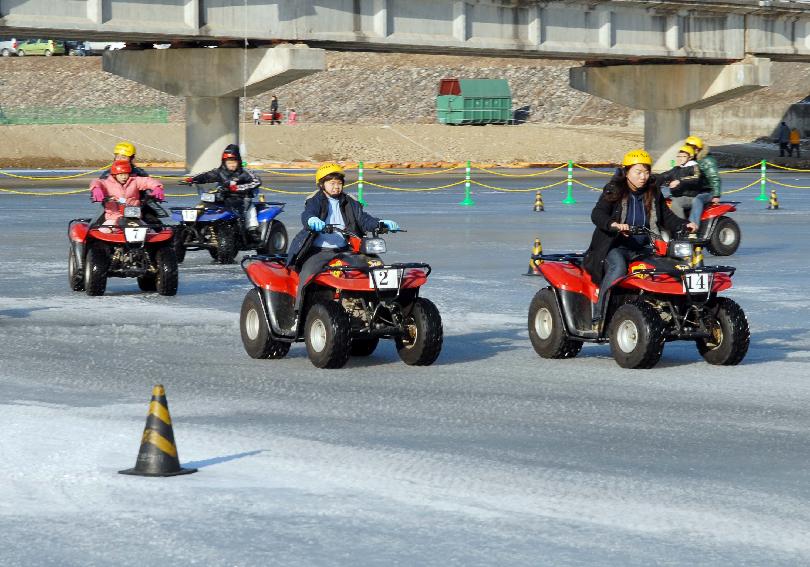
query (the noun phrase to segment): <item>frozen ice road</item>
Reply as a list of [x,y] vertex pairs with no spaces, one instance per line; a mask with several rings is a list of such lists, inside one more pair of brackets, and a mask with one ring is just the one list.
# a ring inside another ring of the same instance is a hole
[[[422,294],[437,303],[445,324],[445,348],[435,365],[423,369],[401,364],[392,344],[335,372],[314,369],[299,343],[283,361],[257,361],[244,354],[239,335],[238,312],[249,283],[238,266],[213,265],[206,253],[190,253],[181,268],[179,295],[168,298],[138,292],[135,280],[112,280],[102,299],[71,292],[67,284],[67,221],[96,212],[84,196],[46,197],[0,196],[0,565],[359,565],[810,565],[810,337],[807,245],[810,210],[807,190],[780,190],[781,210],[767,212],[753,189],[737,194],[744,243],[735,257],[706,260],[738,267],[730,295],[745,308],[752,330],[752,348],[740,367],[713,367],[703,361],[692,344],[668,343],[658,367],[641,372],[620,369],[605,346],[586,346],[575,360],[543,361],[532,350],[525,327],[528,304],[543,280],[524,277],[532,240],[539,235],[547,252],[585,249],[592,229],[589,216],[596,194],[577,189],[578,205],[564,207],[560,189],[546,191],[546,212],[532,213],[533,194],[475,193],[476,207],[458,207],[459,191],[424,193],[366,192],[371,214],[396,220],[409,232],[388,237],[388,260],[429,261],[435,270]],[[196,474],[164,480],[117,475],[135,463],[151,389],[154,383],[165,384],[181,463],[200,468]],[[295,196],[281,216],[292,234],[296,231],[303,198]],[[729,187],[746,184],[751,177],[727,176]],[[810,178],[784,177],[785,182],[810,186]]]

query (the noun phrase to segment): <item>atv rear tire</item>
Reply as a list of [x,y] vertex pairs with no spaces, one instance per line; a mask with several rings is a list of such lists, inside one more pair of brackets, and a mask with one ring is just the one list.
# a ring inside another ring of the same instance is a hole
[[353,338],[351,342],[351,356],[356,356],[360,357],[365,356],[371,356],[379,344],[379,338],[375,337],[373,338]]
[[72,291],[79,292],[85,290],[83,270],[76,259],[76,254],[74,248],[71,246],[69,250],[68,267],[68,272],[69,284]]
[[537,354],[544,358],[553,359],[560,359],[573,358],[579,353],[583,345],[582,341],[569,339],[566,334],[562,318],[554,292],[551,288],[547,287],[538,291],[533,298],[529,308],[528,319],[528,328],[530,340]]
[[712,254],[716,256],[729,256],[735,253],[740,244],[741,238],[741,233],[738,223],[729,217],[721,216],[715,225],[707,247]]
[[109,256],[107,250],[102,246],[91,246],[86,255],[84,270],[84,285],[87,296],[103,296],[106,290],[107,278],[107,273],[109,265]]
[[304,332],[307,351],[311,362],[318,368],[342,368],[350,357],[351,340],[350,336],[351,326],[349,316],[337,302],[329,301],[324,303],[315,303],[309,310],[306,320]]
[[257,290],[254,288],[247,293],[243,301],[240,314],[240,332],[244,348],[248,355],[255,359],[279,359],[284,357],[289,351],[291,344],[287,342],[276,341],[271,336],[264,310]]
[[405,318],[405,335],[396,339],[396,346],[401,360],[409,365],[425,366],[430,365],[437,359],[441,351],[443,340],[443,328],[440,313],[434,304],[427,299],[419,297],[415,300],[409,316]]
[[257,254],[268,255],[282,254],[286,252],[288,244],[288,236],[285,225],[277,220],[271,220],[266,242],[256,248]]
[[218,263],[225,264],[232,264],[238,252],[237,247],[235,227],[227,224],[223,224],[215,228],[215,232],[218,245],[216,251],[215,259]]
[[708,339],[699,339],[696,343],[698,350],[708,363],[718,365],[736,365],[740,363],[747,353],[750,342],[750,331],[747,319],[743,310],[737,303],[728,298],[719,298],[709,307],[710,313],[707,322],[712,338]]
[[156,269],[155,284],[155,288],[160,295],[167,296],[173,296],[177,293],[179,277],[178,274],[178,265],[173,246],[167,245],[158,249],[155,255],[155,265]]
[[611,318],[609,330],[611,351],[615,360],[621,367],[634,369],[651,368],[657,364],[661,357],[665,342],[664,323],[654,308],[644,301],[637,301],[620,306]]

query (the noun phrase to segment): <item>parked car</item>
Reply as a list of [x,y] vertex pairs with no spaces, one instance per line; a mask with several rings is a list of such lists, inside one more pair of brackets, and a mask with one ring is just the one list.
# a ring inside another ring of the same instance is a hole
[[17,56],[36,55],[42,55],[46,56],[57,55],[62,55],[66,54],[64,42],[60,41],[45,39],[27,39],[19,42],[17,48]]
[[89,55],[100,54],[106,51],[123,49],[127,44],[124,42],[100,41],[86,41],[84,44],[84,48],[85,54]]
[[84,56],[87,54],[85,48],[85,41],[69,40],[64,40],[65,49],[67,54],[73,56]]
[[9,39],[0,39],[0,55],[6,57],[17,54],[17,49],[18,43],[16,39],[13,38]]

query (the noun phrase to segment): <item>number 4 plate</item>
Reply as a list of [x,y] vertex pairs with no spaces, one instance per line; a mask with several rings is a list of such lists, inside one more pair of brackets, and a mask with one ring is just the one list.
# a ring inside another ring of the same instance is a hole
[[373,290],[375,287],[374,283],[376,282],[378,289],[395,289],[399,287],[399,281],[401,270],[393,269],[382,269],[380,270],[374,270],[370,271],[369,286]]
[[709,273],[691,273],[687,274],[684,274],[684,278],[683,283],[685,292],[696,293],[709,293],[712,288],[713,274]]

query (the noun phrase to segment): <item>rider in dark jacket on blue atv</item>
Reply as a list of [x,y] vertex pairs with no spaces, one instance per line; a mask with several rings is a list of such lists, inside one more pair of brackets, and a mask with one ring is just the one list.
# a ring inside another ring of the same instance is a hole
[[327,163],[318,168],[315,175],[318,191],[305,202],[305,208],[301,216],[303,227],[293,240],[288,251],[287,265],[292,266],[299,271],[299,291],[296,309],[300,308],[301,290],[308,279],[320,271],[326,263],[339,253],[348,249],[348,244],[340,233],[322,234],[327,224],[336,225],[360,236],[379,227],[381,222],[390,230],[395,231],[399,229],[398,223],[388,220],[381,220],[366,213],[358,202],[343,192],[345,177],[343,168],[339,164]]
[[185,179],[187,183],[201,184],[216,183],[222,188],[228,206],[236,210],[243,220],[243,224],[252,240],[258,240],[257,232],[259,227],[256,211],[253,202],[257,189],[261,184],[261,180],[253,171],[243,168],[241,155],[237,144],[229,144],[223,152],[221,165],[217,168]]

